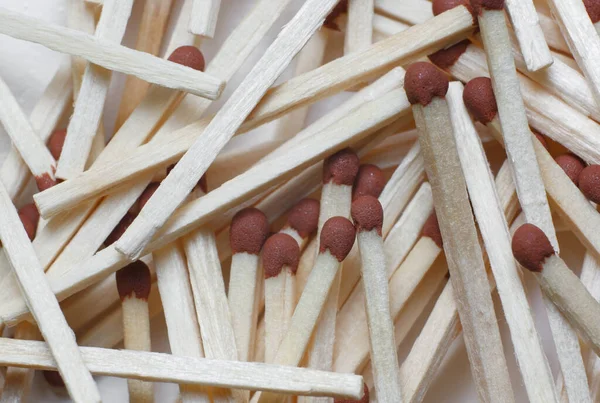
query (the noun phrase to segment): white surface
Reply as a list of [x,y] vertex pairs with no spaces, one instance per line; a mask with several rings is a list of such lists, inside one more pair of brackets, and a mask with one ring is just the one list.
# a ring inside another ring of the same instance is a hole
[[[3,53],[0,63],[0,74],[6,81],[24,110],[29,113],[57,68],[63,56],[37,45],[33,45],[0,35],[0,49]],[[460,338],[454,343],[425,399],[428,403],[451,402],[478,402],[470,374],[464,344]],[[4,7],[55,23],[66,24],[67,0],[0,0],[0,7]],[[220,43],[252,5],[253,0],[223,0],[215,40],[205,40],[202,49],[209,60]],[[535,280],[526,272],[525,283],[535,314],[536,323],[555,375],[557,368],[556,357],[540,297]],[[507,327],[496,295],[495,302],[505,349],[517,402],[526,402],[526,396],[516,365]],[[224,96],[228,97],[236,86],[273,39],[281,26],[301,4],[302,0],[295,0],[280,22],[273,28],[242,70],[229,84]],[[127,401],[127,386],[124,380],[99,376],[98,381],[104,402],[118,403]],[[37,374],[34,383],[34,389],[29,402],[69,402],[66,393],[50,388],[41,375]],[[578,242],[564,235],[559,237],[563,257],[578,272],[581,265],[582,247]],[[108,133],[111,133],[119,100],[118,93],[124,82],[124,76],[117,74],[112,86],[104,120]],[[163,318],[154,321],[152,338],[154,351],[168,352],[167,334]],[[156,403],[175,402],[177,387],[169,384],[156,384]],[[322,101],[317,108],[312,108],[308,118],[310,122],[347,97],[346,93]],[[401,363],[423,323],[422,319],[411,333],[400,353]],[[0,127],[0,161],[6,156],[10,144],[5,132]],[[131,22],[124,44],[133,47],[135,40],[134,31],[138,21],[134,18]],[[133,13],[139,15],[142,1],[138,0]],[[273,129],[270,124],[267,129],[260,127],[260,131]],[[248,134],[249,139],[256,131]],[[283,73],[287,78],[290,73]]]

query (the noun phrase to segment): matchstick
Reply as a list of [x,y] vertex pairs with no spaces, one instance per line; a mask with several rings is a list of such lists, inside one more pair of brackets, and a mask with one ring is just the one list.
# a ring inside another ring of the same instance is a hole
[[545,15],[541,13],[538,13],[538,18],[540,26],[544,34],[547,43],[553,50],[562,53],[557,53],[553,52],[554,59],[556,59],[558,55],[566,54],[570,59],[571,52],[561,32],[559,27],[554,19]]
[[374,6],[375,0],[348,0],[348,16],[345,30],[344,53],[346,55],[367,49],[372,43],[373,26]]
[[480,398],[487,401],[510,402],[514,399],[493,306],[485,273],[485,268],[458,156],[454,139],[446,134],[451,125],[449,111],[444,97],[448,89],[448,79],[432,65],[427,63],[416,63],[407,70],[406,83],[407,95],[413,106],[413,111],[419,132],[419,139],[424,157],[426,170],[432,187],[434,202],[442,236],[445,241],[444,248],[447,259],[452,282],[459,300],[459,313],[465,332],[465,341]]
[[[586,252],[584,259],[580,279],[592,296],[598,301],[600,296],[599,291],[600,288],[598,278],[599,269],[597,261],[593,254]],[[599,383],[600,379],[598,375],[600,368],[600,363],[596,354],[591,349],[588,355],[586,365],[587,363],[588,376],[590,387],[591,396],[594,401],[600,397],[600,387]]]
[[[151,351],[149,314],[148,307],[148,298],[152,283],[149,269],[147,265],[139,260],[127,266],[116,273],[116,283],[122,303],[124,338],[124,345],[126,349],[141,351]],[[153,384],[136,380],[128,380],[129,399],[134,402],[154,402]]]
[[[361,397],[364,391],[363,377],[351,374],[339,374],[294,367],[241,362],[180,357],[170,354],[88,347],[81,347],[85,362],[95,374],[142,380],[150,382],[170,382],[193,385],[258,390],[270,390],[291,395],[312,394],[318,396],[343,397],[357,399]],[[56,364],[46,344],[41,342],[0,338],[0,363],[7,366],[32,367],[45,370],[56,370]]]
[[383,208],[377,199],[372,196],[361,196],[352,203],[352,216],[358,231],[358,244],[360,249],[362,264],[362,275],[365,293],[365,299],[370,338],[371,352],[371,358],[377,396],[382,401],[390,401],[402,402],[402,397],[399,380],[399,368],[394,339],[393,323],[390,311],[390,299],[387,279],[386,264],[381,229],[383,222]]
[[[70,119],[64,146],[56,171],[57,178],[68,179],[84,171],[101,119],[112,76],[111,72],[89,63],[83,75],[81,86],[76,99],[73,114]],[[120,1],[116,0],[107,0],[102,9],[102,13],[95,32],[95,39],[111,43],[120,44],[125,32],[133,6],[133,0]]]
[[232,255],[228,293],[228,300],[232,324],[235,336],[239,361],[250,361],[251,350],[254,345],[256,335],[255,333],[259,310],[258,306],[260,298],[259,293],[261,289],[260,283],[259,254],[269,233],[269,225],[266,215],[256,208],[248,208],[242,210],[235,215],[231,222],[229,241],[231,245]]
[[[0,400],[3,403],[14,403],[23,401],[27,401],[29,393],[32,387],[33,377],[35,373],[34,369],[25,368],[9,367],[7,370]],[[15,339],[24,340],[39,340],[41,336],[35,325],[25,321],[17,326],[15,333]]]
[[410,28],[410,25],[404,24],[400,22],[375,13],[373,20],[373,43],[378,42],[385,39],[390,36],[397,34]]
[[262,259],[264,271],[265,311],[264,315],[265,321],[265,345],[269,346],[265,355],[265,363],[273,363],[283,336],[287,331],[295,308],[295,274],[298,264],[300,252],[298,244],[295,239],[285,233],[277,233],[267,239],[263,248]]
[[221,0],[193,0],[190,18],[189,27],[190,32],[201,37],[213,38],[215,33],[217,21],[221,3]]
[[65,320],[46,280],[29,239],[9,196],[4,187],[0,184],[0,201],[4,214],[0,215],[0,234],[5,252],[12,266],[27,304],[30,308],[44,338],[52,352],[71,397],[76,401],[100,402],[100,396],[96,385],[89,372],[84,365],[72,332],[69,328]]
[[90,62],[110,70],[132,75],[151,83],[188,92],[209,99],[215,99],[219,98],[224,88],[224,82],[210,75],[168,62],[154,56],[118,45],[98,40],[92,36],[67,28],[51,24],[4,9],[0,9],[0,16],[1,27],[0,32],[15,38],[37,43],[56,51],[84,58]]
[[287,218],[286,223],[280,232],[290,235],[296,240],[301,251],[305,248],[309,238],[317,232],[318,228],[320,212],[320,202],[314,199],[308,198],[304,198],[295,204],[290,210]]
[[432,3],[426,0],[411,0],[404,2],[395,2],[392,0],[375,0],[375,9],[378,13],[409,24],[414,25],[422,23],[434,17],[432,10]]
[[510,236],[505,218],[498,197],[489,165],[478,135],[462,100],[463,88],[462,84],[453,81],[450,85],[447,96],[455,141],[475,216],[479,225],[507,321],[520,370],[523,377],[530,401],[545,402],[557,400],[552,374],[540,342],[517,267],[509,252]]
[[533,273],[538,281],[542,290],[556,305],[569,321],[577,330],[580,335],[598,355],[600,349],[600,326],[596,318],[600,315],[600,305],[583,285],[579,279],[556,253],[545,234],[537,227],[531,224],[524,224],[513,234],[512,251],[517,261],[524,267]]
[[[309,0],[286,26],[246,78],[209,124],[200,140],[196,141],[163,182],[155,194],[138,216],[130,228],[114,247],[127,258],[138,257],[154,235],[164,224],[182,202],[199,178],[204,174],[219,152],[231,138],[270,86],[289,63],[293,57],[306,43],[335,5],[335,0]],[[206,141],[211,142],[211,148],[206,147]]]

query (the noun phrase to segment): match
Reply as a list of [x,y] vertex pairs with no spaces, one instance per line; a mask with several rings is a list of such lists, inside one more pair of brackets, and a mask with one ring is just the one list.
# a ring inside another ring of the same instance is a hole
[[189,28],[190,32],[201,37],[213,38],[216,28],[221,2],[221,0],[192,0],[192,7],[190,17]]

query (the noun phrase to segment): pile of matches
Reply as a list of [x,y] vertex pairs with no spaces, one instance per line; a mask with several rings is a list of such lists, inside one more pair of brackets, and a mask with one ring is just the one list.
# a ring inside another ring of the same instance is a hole
[[[35,370],[41,370],[54,388],[64,388],[74,402],[101,402],[99,389],[92,375],[126,378],[130,402],[155,402],[154,382],[178,384],[177,402],[228,403],[422,402],[455,340],[464,341],[476,392],[481,402],[600,403],[600,213],[600,91],[600,0],[249,0],[253,5],[210,60],[205,60],[200,42],[210,41],[221,19],[236,0],[144,0],[135,50],[120,44],[132,14],[133,0],[69,0],[67,28],[0,8],[0,33],[72,56],[56,73],[29,117],[0,77],[0,120],[13,145],[0,170],[0,361],[4,381],[0,402],[27,401]],[[298,9],[214,115],[205,112],[292,3]],[[553,343],[543,347],[523,281],[530,277],[539,285]],[[113,133],[104,132],[104,109],[113,70],[127,75]],[[557,231],[570,232],[585,249],[580,277],[560,257]],[[164,314],[171,354],[152,352],[150,320]],[[310,105],[346,90],[346,97],[315,122],[307,122]],[[506,324],[519,371],[510,375],[498,322]],[[31,180],[38,188],[32,200],[24,200]],[[274,132],[251,130],[276,120]],[[289,65],[293,78],[274,85]],[[547,355],[557,356],[558,369],[552,372]],[[526,398],[514,393],[521,384]],[[501,309],[494,309],[496,291]]]

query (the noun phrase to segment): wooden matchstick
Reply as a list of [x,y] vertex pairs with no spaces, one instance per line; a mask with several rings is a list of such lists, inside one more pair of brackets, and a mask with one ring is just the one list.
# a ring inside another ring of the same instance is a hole
[[[9,367],[7,370],[0,400],[3,403],[14,403],[28,400],[27,399],[32,386],[33,378],[35,371],[29,368],[25,368]],[[39,331],[35,325],[25,321],[17,326],[15,333],[15,339],[24,340],[40,340],[41,336]]]
[[378,13],[412,25],[420,24],[434,17],[432,10],[432,3],[425,0],[412,0],[404,2],[395,2],[392,0],[375,0],[375,9]]
[[82,57],[90,62],[110,70],[136,76],[148,82],[171,88],[177,89],[210,99],[215,99],[219,98],[224,88],[224,82],[210,75],[168,62],[151,55],[121,46],[98,40],[92,36],[70,29],[43,22],[5,9],[0,10],[1,33],[20,39],[40,44],[56,51]]
[[390,401],[402,402],[399,374],[399,368],[394,339],[393,323],[390,311],[389,294],[386,264],[381,229],[383,222],[383,209],[377,199],[372,196],[361,196],[352,203],[352,216],[358,231],[358,243],[360,248],[362,264],[362,275],[365,293],[365,299],[370,338],[371,352],[371,358],[377,395],[381,401]]
[[209,38],[213,38],[215,33],[221,2],[221,0],[193,0],[193,4],[191,14],[190,16],[189,29],[193,34],[203,37]]
[[[124,338],[124,344],[126,349],[141,351],[151,351],[149,314],[148,307],[148,298],[151,288],[151,276],[148,266],[141,261],[136,261],[127,266],[116,273],[116,283],[122,303]],[[129,400],[136,402],[154,402],[153,384],[136,380],[128,380]]]
[[[69,179],[84,171],[85,165],[90,153],[99,126],[112,76],[111,72],[92,64],[88,64],[85,71],[75,104],[73,114],[69,122],[66,139],[56,171],[57,177],[61,179]],[[102,9],[101,16],[96,29],[95,36],[96,40],[120,44],[125,32],[133,6],[133,0],[120,1],[116,0],[107,0]]]
[[410,25],[404,24],[400,22],[384,16],[383,15],[375,14],[373,20],[373,42],[378,42],[385,39],[390,36],[397,34],[410,28]]
[[344,53],[346,55],[367,49],[372,43],[373,26],[374,6],[375,0],[348,0],[348,16],[345,30]]
[[540,26],[543,32],[548,45],[554,50],[562,53],[558,53],[552,52],[555,59],[557,58],[557,54],[561,54],[570,55],[568,56],[570,59],[571,52],[561,32],[559,27],[554,19],[541,13],[538,13],[538,17]]
[[444,250],[447,257],[452,282],[459,300],[459,312],[465,332],[465,340],[479,395],[487,401],[510,402],[514,399],[496,319],[490,294],[481,250],[479,244],[458,155],[453,137],[447,135],[447,130],[451,125],[448,107],[444,98],[448,89],[448,79],[432,65],[427,63],[416,63],[407,70],[406,83],[407,95],[412,104],[427,173],[432,187],[434,201],[442,235],[445,241]]
[[242,210],[235,215],[231,222],[229,241],[231,245],[232,255],[228,293],[228,299],[232,323],[234,331],[239,361],[250,361],[251,350],[254,344],[256,335],[255,333],[259,310],[260,288],[259,254],[269,233],[269,223],[266,216],[259,210],[255,208],[248,208]]

